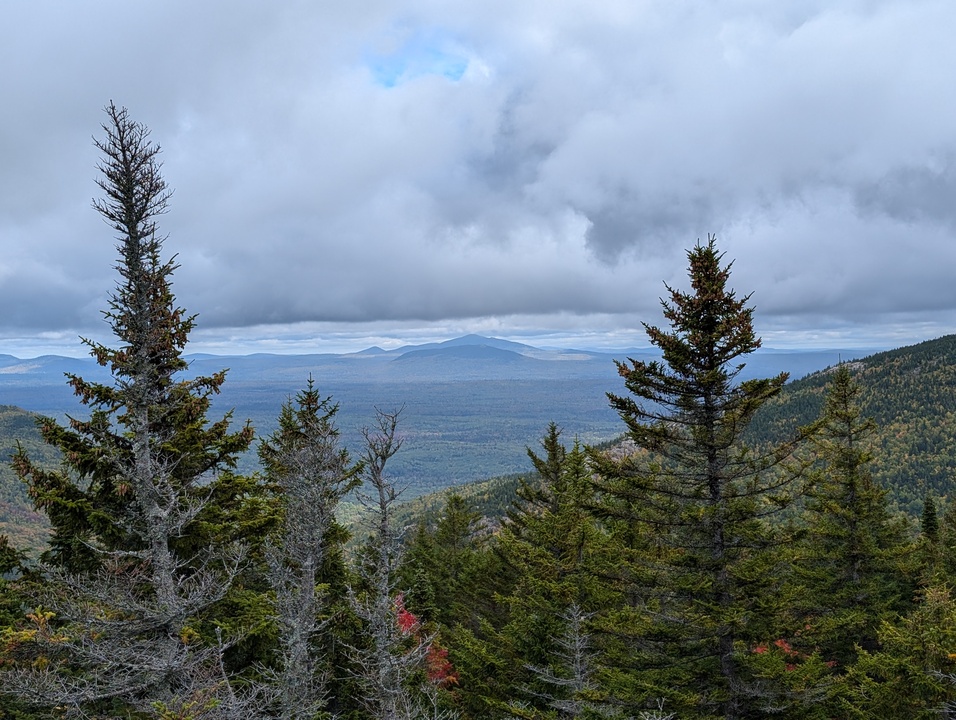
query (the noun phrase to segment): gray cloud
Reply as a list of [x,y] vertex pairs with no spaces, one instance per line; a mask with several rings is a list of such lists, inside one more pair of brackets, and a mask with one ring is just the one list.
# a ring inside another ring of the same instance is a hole
[[885,175],[875,181],[863,184],[855,190],[855,199],[863,213],[883,214],[891,218],[907,223],[939,222],[956,230],[956,157],[950,151],[945,156],[932,160],[926,165],[901,167],[889,169]]
[[5,69],[0,135],[0,338],[97,330],[113,278],[113,239],[91,209],[101,109],[110,99],[127,106],[163,146],[166,176],[175,193],[163,225],[180,263],[173,288],[209,334],[298,337],[292,328],[387,323],[531,332],[526,318],[539,318],[542,329],[614,332],[657,317],[661,282],[682,283],[685,247],[715,231],[735,264],[735,285],[751,291],[767,330],[812,338],[817,329],[896,337],[883,329],[902,322],[923,332],[956,330],[952,194],[956,186],[952,29],[956,8],[942,1],[732,2],[473,3],[414,0],[401,6],[378,1],[332,7],[308,2],[170,2],[132,6],[119,0],[97,0],[83,5],[14,3],[0,28],[0,61]]

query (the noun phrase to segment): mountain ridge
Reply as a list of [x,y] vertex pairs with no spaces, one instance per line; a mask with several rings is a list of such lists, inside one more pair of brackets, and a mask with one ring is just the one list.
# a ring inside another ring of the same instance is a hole
[[[579,361],[545,361],[507,349],[484,346],[473,337],[462,343],[407,351],[415,354],[398,363],[402,356],[345,358],[333,355],[228,357],[198,354],[191,356],[191,372],[204,373],[233,365],[221,395],[214,399],[216,413],[233,411],[237,423],[249,417],[261,438],[269,435],[282,403],[303,388],[310,374],[320,390],[340,404],[339,424],[347,448],[361,448],[361,428],[374,419],[374,407],[405,408],[402,424],[405,445],[394,461],[396,482],[410,487],[409,500],[451,487],[468,489],[470,482],[486,483],[479,492],[487,502],[501,506],[517,476],[531,470],[525,448],[535,448],[551,420],[564,429],[564,442],[599,443],[623,434],[623,424],[606,402],[605,392],[625,392],[610,355]],[[865,411],[883,424],[877,448],[887,459],[874,475],[892,491],[897,508],[918,513],[925,492],[932,492],[944,503],[956,494],[949,489],[956,474],[956,335],[852,359],[854,372],[866,389]],[[749,371],[776,374],[785,362],[799,368],[805,359],[817,369],[792,382],[754,420],[752,436],[756,442],[790,432],[816,417],[824,396],[828,369],[838,362],[839,353],[754,354],[746,359]],[[54,415],[77,411],[79,406],[64,378],[46,362],[39,377],[0,373],[0,391],[5,404],[12,395],[37,402],[47,397],[48,406],[28,409]],[[7,476],[0,481],[0,530],[26,528],[24,517],[32,517],[24,490],[6,465]],[[20,438],[7,438],[4,460],[8,461],[17,440],[28,442],[31,455],[44,450],[37,434],[25,430],[35,416],[17,407],[11,419]],[[256,470],[253,452],[241,472]],[[431,376],[446,365],[446,378]],[[486,378],[481,367],[495,368]],[[97,366],[90,360],[81,373]],[[465,372],[470,364],[479,372]]]

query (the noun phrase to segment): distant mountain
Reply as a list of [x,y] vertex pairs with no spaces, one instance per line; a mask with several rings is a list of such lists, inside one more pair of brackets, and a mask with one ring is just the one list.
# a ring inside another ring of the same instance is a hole
[[533,351],[538,349],[522,343],[487,337],[475,334],[470,334],[439,343],[440,347],[471,346],[485,346],[505,350],[510,350],[519,353],[526,351]]
[[361,351],[354,353],[350,353],[350,355],[362,356],[363,355],[378,355],[385,354],[387,351],[377,346],[372,346]]
[[390,350],[387,354],[396,355],[403,355],[412,352],[460,347],[477,346],[484,346],[521,353],[528,351],[537,351],[534,347],[520,343],[495,338],[491,338],[475,334],[470,334],[444,341],[413,345],[408,345]]
[[399,355],[393,362],[411,362],[423,360],[435,360],[446,361],[463,360],[500,363],[515,363],[529,360],[524,356],[511,350],[499,348],[492,345],[476,344],[466,344],[462,345],[451,345],[412,350]]
[[[914,517],[920,516],[926,493],[932,493],[938,504],[956,501],[956,339],[954,335],[890,351],[879,352],[858,360],[847,361],[856,380],[861,386],[861,404],[864,415],[876,421],[877,430],[872,442],[873,460],[871,468],[875,479],[888,490],[891,506]],[[749,440],[755,443],[772,442],[789,436],[799,427],[816,420],[821,410],[834,363],[786,385],[781,393],[760,411],[749,429]],[[521,480],[534,481],[533,474],[513,474],[473,482],[427,494],[405,503],[398,516],[405,525],[437,517],[450,492],[458,493],[493,525],[501,519],[509,507]],[[764,365],[758,355],[748,358],[748,368]],[[807,353],[808,367],[820,358]],[[566,445],[574,438],[564,437]]]

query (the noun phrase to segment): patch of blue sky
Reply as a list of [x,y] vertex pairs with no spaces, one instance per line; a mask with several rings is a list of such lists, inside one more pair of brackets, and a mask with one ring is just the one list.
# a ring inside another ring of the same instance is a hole
[[428,75],[437,75],[457,83],[462,78],[469,66],[469,59],[448,37],[437,31],[428,32],[418,31],[410,34],[401,45],[390,53],[366,54],[366,62],[376,83],[387,88],[392,88],[414,79]]

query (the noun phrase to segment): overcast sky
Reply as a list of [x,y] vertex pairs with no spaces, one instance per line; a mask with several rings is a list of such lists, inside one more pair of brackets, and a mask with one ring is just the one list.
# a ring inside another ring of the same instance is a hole
[[765,346],[898,346],[956,331],[956,6],[951,0],[685,0],[421,0],[344,2],[9,0],[0,19],[0,354],[83,354],[77,335],[109,339],[101,314],[115,281],[113,233],[91,208],[103,107],[111,100],[147,126],[163,149],[164,175],[175,192],[161,226],[180,264],[173,281],[180,305],[199,316],[191,352],[325,352],[446,338],[472,331],[542,345],[629,347],[647,344],[639,322],[659,323],[663,283],[685,284],[686,249],[713,232],[734,265],[732,286],[750,293]]

